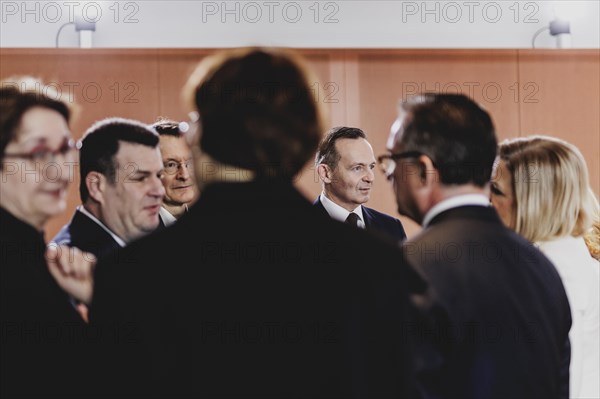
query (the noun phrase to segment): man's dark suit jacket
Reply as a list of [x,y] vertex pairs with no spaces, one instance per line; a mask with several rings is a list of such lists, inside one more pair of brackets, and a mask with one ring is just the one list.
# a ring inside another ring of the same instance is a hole
[[[402,241],[406,239],[406,235],[403,227],[400,221],[397,219],[377,211],[373,209],[362,206],[363,213],[365,220],[365,228],[370,231],[383,235],[395,241]],[[329,215],[327,211],[321,202],[318,196],[313,205],[328,217]]]
[[18,219],[4,209],[0,207],[0,325],[1,329],[0,350],[0,398],[84,398],[89,385],[86,381],[88,374],[85,362],[89,357],[84,340],[87,335],[84,322],[70,303],[68,295],[58,286],[48,270],[45,255],[46,248],[43,232]]
[[[411,347],[404,333],[409,323],[407,290],[422,291],[426,285],[415,272],[407,268],[400,249],[323,216],[288,182],[260,181],[248,183],[211,184],[186,216],[171,227],[144,238],[119,251],[121,255],[100,261],[96,269],[94,298],[90,310],[92,324],[98,326],[119,326],[118,340],[108,341],[103,369],[114,372],[114,386],[124,387],[118,394],[145,397],[251,397],[255,398],[312,397],[403,397],[412,395]],[[129,260],[117,265],[114,258]]]
[[51,241],[58,244],[62,244],[78,248],[84,251],[92,253],[97,257],[111,252],[121,247],[111,235],[94,221],[80,211],[76,210],[70,222],[61,228],[59,232]]
[[515,233],[504,227],[493,208],[478,206],[463,206],[446,211],[436,216],[419,235],[405,244],[404,249],[409,262],[428,279],[430,290],[421,300],[426,317],[418,330],[422,341],[419,378],[426,398],[549,398],[568,397],[568,369],[570,357],[568,337],[571,321],[569,305],[560,277],[554,267],[544,255]]

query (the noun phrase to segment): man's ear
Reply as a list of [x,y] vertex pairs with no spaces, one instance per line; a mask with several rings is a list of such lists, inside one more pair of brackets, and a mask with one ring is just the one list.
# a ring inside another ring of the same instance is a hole
[[434,182],[439,182],[439,173],[434,164],[432,160],[426,155],[421,155],[418,159],[421,181],[425,185],[430,185]]
[[329,166],[326,164],[322,163],[317,166],[317,172],[322,182],[326,184],[330,184],[333,179],[333,175],[332,177],[333,172]]
[[94,171],[88,173],[85,179],[85,183],[89,193],[90,197],[100,204],[103,204],[106,192],[106,186],[108,183],[105,176],[101,173]]

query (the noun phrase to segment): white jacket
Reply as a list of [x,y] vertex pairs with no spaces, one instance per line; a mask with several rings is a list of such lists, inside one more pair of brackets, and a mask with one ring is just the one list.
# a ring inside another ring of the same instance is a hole
[[582,237],[567,236],[555,240],[537,243],[539,248],[554,264],[561,277],[570,304],[572,316],[572,326],[569,335],[571,343],[570,386],[570,398],[600,398],[600,267],[599,262],[592,258]]

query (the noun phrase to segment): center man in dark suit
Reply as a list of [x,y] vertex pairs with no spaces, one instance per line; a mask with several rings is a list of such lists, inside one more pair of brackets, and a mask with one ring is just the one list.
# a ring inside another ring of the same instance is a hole
[[159,213],[165,191],[160,179],[163,168],[160,151],[158,134],[152,129],[138,121],[120,118],[108,118],[94,124],[85,134],[80,147],[79,166],[81,179],[79,188],[82,205],[78,207],[69,223],[65,225],[53,239],[54,243],[69,245],[99,256],[126,245],[130,242],[154,231],[159,223]]
[[548,259],[522,238],[504,226],[494,209],[489,206],[489,183],[497,148],[494,126],[489,114],[466,96],[426,94],[406,100],[402,105],[388,142],[389,153],[378,158],[393,185],[399,212],[422,224],[423,231],[404,245],[407,260],[427,277],[431,290],[418,298],[424,316],[423,323],[414,327],[421,342],[418,376],[424,398],[568,398],[568,371],[570,355],[568,336],[571,321],[568,301],[558,273]]
[[376,162],[372,147],[368,141],[366,135],[361,129],[352,127],[336,127],[330,130],[319,146],[315,161],[318,175],[322,183],[323,193],[314,201],[314,206],[324,214],[336,220],[369,230],[385,236],[395,241],[403,241],[407,236],[399,220],[363,205],[370,199],[375,177],[374,172]]
[[123,256],[109,256],[97,263],[90,315],[93,326],[119,329],[116,333],[102,335],[107,346],[102,352],[106,357],[100,361],[100,383],[94,389],[105,396],[174,397],[298,398],[321,397],[409,397],[414,394],[410,343],[404,333],[409,320],[408,291],[422,291],[426,284],[405,264],[401,250],[362,231],[331,220],[319,212],[292,186],[293,179],[315,152],[322,132],[321,112],[310,85],[315,81],[297,57],[278,50],[238,49],[205,58],[189,81],[189,94],[199,114],[199,135],[192,147],[196,176],[202,196],[185,217],[172,226],[135,242],[119,252]]

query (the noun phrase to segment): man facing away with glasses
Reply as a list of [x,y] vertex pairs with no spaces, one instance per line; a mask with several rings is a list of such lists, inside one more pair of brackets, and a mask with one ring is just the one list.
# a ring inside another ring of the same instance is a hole
[[72,246],[99,256],[124,246],[134,240],[154,231],[159,224],[159,212],[165,191],[160,179],[163,165],[158,146],[159,138],[155,131],[138,121],[119,118],[108,118],[93,125],[86,133],[81,143],[79,161],[80,177],[80,194],[82,205],[78,207],[70,223],[64,226],[52,242]]
[[317,172],[322,183],[323,191],[314,203],[315,207],[325,214],[338,221],[379,233],[398,242],[403,240],[407,237],[399,220],[370,208],[363,206],[369,200],[375,179],[374,170],[376,163],[372,148],[365,133],[359,128],[341,126],[332,128],[320,143],[316,157]]
[[423,318],[421,333],[417,375],[425,398],[556,398],[568,396],[568,371],[570,355],[568,336],[571,321],[568,301],[559,276],[549,260],[522,238],[505,227],[493,208],[489,207],[489,183],[497,146],[494,128],[490,115],[466,96],[428,94],[408,99],[402,103],[399,116],[393,125],[388,142],[389,154],[380,156],[379,161],[393,185],[399,212],[422,224],[423,231],[404,245],[406,259],[428,279],[431,289],[427,295],[418,296]]
[[193,177],[192,160],[191,150],[185,138],[185,134],[180,127],[180,123],[166,119],[161,119],[152,126],[160,136],[159,144],[164,168],[161,177],[162,182],[165,190],[165,194],[160,212],[160,223],[159,228],[163,228],[172,224],[176,221],[188,211],[188,206],[192,203],[196,196],[197,192],[195,181]]

